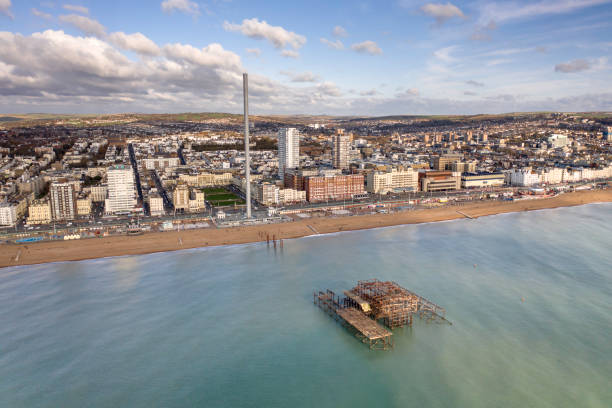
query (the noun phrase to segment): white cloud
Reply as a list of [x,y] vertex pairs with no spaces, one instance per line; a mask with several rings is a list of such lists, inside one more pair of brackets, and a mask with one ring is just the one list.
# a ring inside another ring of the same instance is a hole
[[262,51],[258,48],[247,48],[246,51],[248,53],[257,57],[258,57],[261,55]]
[[120,48],[126,50],[133,51],[139,54],[155,56],[160,54],[160,48],[151,40],[141,33],[126,34],[123,32],[113,32],[108,36],[108,40]]
[[74,14],[68,15],[62,15],[58,17],[60,21],[71,25],[77,28],[86,34],[90,35],[94,35],[98,37],[104,37],[106,34],[106,30],[104,26],[97,21],[92,19],[88,17],[83,16]]
[[[62,103],[77,107],[88,103],[90,107],[112,103],[115,109],[123,103],[133,100],[137,109],[159,109],[150,101],[154,96],[166,101],[175,100],[187,101],[193,100],[195,104],[201,104],[205,99],[221,101],[239,99],[242,67],[239,56],[222,48],[219,44],[211,44],[201,49],[181,44],[168,44],[163,49],[164,53],[158,58],[132,61],[103,39],[71,36],[61,31],[49,30],[27,36],[0,31],[0,94],[14,101],[20,100],[35,104]],[[1,104],[6,105],[10,102],[6,98]]]
[[328,47],[333,49],[340,50],[344,49],[344,44],[338,39],[334,41],[331,41],[325,38],[320,38],[320,42],[328,46]]
[[460,18],[465,18],[464,13],[456,6],[449,2],[445,4],[437,3],[428,3],[422,6],[420,9],[423,13],[432,17],[435,18],[438,24],[442,24],[448,20],[455,17]]
[[89,9],[86,7],[78,5],[66,4],[65,3],[62,7],[66,10],[71,11],[78,13],[85,14],[89,14]]
[[543,0],[536,2],[529,2],[526,4],[518,4],[515,2],[506,2],[502,3],[496,2],[485,4],[482,9],[479,21],[483,22],[493,21],[501,23],[511,20],[515,20],[535,17],[541,15],[569,13],[584,8],[603,4],[610,3],[610,0]]
[[222,67],[231,68],[239,71],[241,66],[240,57],[234,53],[226,50],[218,43],[213,43],[201,49],[199,49],[188,44],[173,43],[165,45],[163,49],[165,56],[171,60],[187,62],[197,65],[211,67]]
[[12,19],[14,18],[14,17],[11,11],[11,0],[0,0],[0,13],[1,13],[7,16]]
[[368,40],[363,42],[351,45],[351,49],[357,52],[362,53],[366,53],[372,55],[378,55],[382,54],[382,49],[373,41]]
[[342,96],[342,93],[336,85],[332,82],[327,81],[321,83],[316,86],[316,93],[317,97],[321,98],[330,97],[338,97]]
[[196,15],[200,15],[199,5],[193,1],[187,0],[164,0],[161,4],[162,10],[167,13],[171,13],[175,11],[179,11],[187,14]]
[[456,46],[448,46],[435,51],[434,51],[433,55],[438,59],[447,63],[453,62],[457,60],[455,57],[451,56],[451,53],[459,47]]
[[41,11],[35,8],[32,8],[31,11],[32,14],[38,17],[40,17],[44,19],[51,19],[52,17],[52,15],[48,13]]
[[259,39],[265,39],[271,42],[275,48],[282,48],[288,45],[297,50],[303,46],[306,42],[306,37],[287,30],[280,26],[274,26],[270,25],[265,21],[260,21],[256,18],[244,19],[241,24],[235,24],[224,21],[223,28],[227,31],[239,32],[250,38]]
[[332,34],[336,37],[344,37],[348,36],[348,34],[346,30],[341,26],[337,25],[338,26],[335,26],[332,32]]
[[318,76],[317,76],[310,72],[297,73],[290,71],[281,71],[280,73],[285,76],[289,77],[291,82],[301,83],[306,82],[316,82],[319,80]]
[[281,51],[281,55],[284,57],[291,58],[298,58],[299,56],[299,52],[292,50],[286,49]]

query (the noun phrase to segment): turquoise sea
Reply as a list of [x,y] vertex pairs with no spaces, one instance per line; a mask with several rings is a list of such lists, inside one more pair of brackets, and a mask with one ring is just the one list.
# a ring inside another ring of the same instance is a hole
[[[285,241],[284,248],[275,250],[263,243],[94,260],[0,269],[0,407],[563,407],[612,407],[612,204],[593,204],[584,206],[334,234]],[[312,303],[312,290],[329,288],[340,292],[367,278],[391,279],[444,307],[453,326],[416,322],[413,328],[394,329],[395,348],[390,351],[371,351]]]

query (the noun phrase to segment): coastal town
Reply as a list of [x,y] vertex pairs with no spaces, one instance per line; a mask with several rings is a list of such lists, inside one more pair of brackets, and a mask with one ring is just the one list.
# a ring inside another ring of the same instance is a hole
[[75,239],[183,229],[226,227],[285,222],[323,216],[343,216],[416,210],[478,200],[509,201],[544,197],[569,191],[606,188],[612,176],[612,117],[602,114],[537,113],[459,117],[383,117],[379,118],[309,117],[253,117],[250,124],[250,188],[254,212],[249,219],[245,214],[246,187],[244,142],[239,115],[219,114],[151,115],[118,115],[27,120],[5,118],[0,129],[0,221],[4,242],[28,242]]

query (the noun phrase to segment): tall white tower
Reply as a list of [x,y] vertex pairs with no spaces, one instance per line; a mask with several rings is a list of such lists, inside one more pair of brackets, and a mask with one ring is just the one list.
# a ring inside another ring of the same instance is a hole
[[278,150],[279,172],[279,177],[283,180],[286,169],[293,169],[299,167],[299,131],[295,128],[280,128],[278,135]]

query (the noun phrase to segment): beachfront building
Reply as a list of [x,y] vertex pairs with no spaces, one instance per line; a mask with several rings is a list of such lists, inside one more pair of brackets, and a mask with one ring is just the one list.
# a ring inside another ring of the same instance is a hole
[[490,187],[503,186],[505,182],[505,178],[504,173],[498,172],[496,173],[466,173],[462,174],[461,179],[461,186],[466,189],[473,188],[479,188]]
[[186,212],[189,208],[189,187],[184,184],[180,184],[176,186],[173,192],[173,202],[175,211],[181,211]]
[[134,175],[132,167],[123,165],[116,165],[110,167],[107,172],[107,178],[108,190],[107,197],[105,201],[105,212],[108,214],[124,214],[132,212],[136,209],[137,202]]
[[306,197],[309,202],[319,202],[329,200],[340,200],[351,199],[357,195],[362,195],[365,193],[364,186],[364,176],[360,174],[342,175],[327,175],[323,174],[318,176],[310,176],[306,178],[305,183]]
[[76,192],[73,184],[68,182],[61,183],[52,183],[50,187],[49,192],[51,207],[51,215],[53,220],[58,221],[75,219],[77,215],[76,198]]
[[14,226],[17,221],[17,204],[13,203],[6,202],[2,202],[0,205],[0,225],[5,226]]
[[418,172],[411,168],[406,169],[393,169],[389,172],[375,171],[368,173],[366,179],[367,183],[367,191],[376,194],[386,194],[395,191],[418,191]]
[[92,201],[90,195],[82,195],[77,198],[76,202],[77,214],[80,217],[88,217],[91,215]]
[[520,186],[522,187],[538,185],[541,182],[539,174],[532,172],[531,168],[526,168],[524,169],[513,169],[507,176],[509,180],[509,184],[513,186]]
[[150,193],[148,197],[149,202],[150,216],[161,216],[165,214],[163,199],[156,191],[151,193]]
[[349,169],[349,157],[350,139],[349,135],[344,133],[344,129],[337,129],[336,133],[332,137],[332,164],[334,168],[339,169]]
[[51,210],[51,203],[47,200],[35,200],[29,205],[28,209],[28,213],[27,224],[47,224],[52,221]]
[[299,167],[299,131],[295,128],[281,128],[278,133],[278,161],[279,171],[278,173],[281,180],[283,180],[286,170]]
[[428,192],[450,191],[461,189],[461,174],[456,172],[446,171],[428,171],[426,172],[419,173],[421,187],[421,191]]

